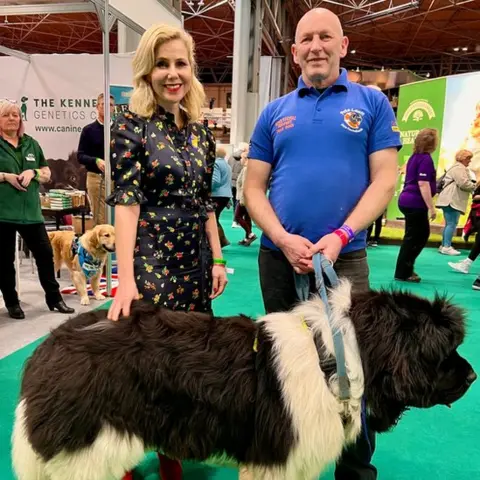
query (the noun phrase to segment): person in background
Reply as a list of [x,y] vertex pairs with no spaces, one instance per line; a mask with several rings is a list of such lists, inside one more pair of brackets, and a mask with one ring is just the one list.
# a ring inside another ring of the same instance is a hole
[[[216,151],[214,135],[199,121],[205,98],[204,89],[197,77],[193,38],[181,28],[161,24],[152,26],[143,35],[133,58],[134,87],[128,111],[118,117],[112,130],[112,178],[115,188],[107,200],[108,204],[115,207],[115,227],[119,285],[113,302],[108,313],[108,318],[113,321],[130,314],[132,301],[139,299],[172,310],[212,313],[212,300],[222,294],[227,284],[226,263],[222,256],[215,213],[211,198],[211,183]],[[182,468],[180,461],[159,453],[161,480],[181,480]],[[128,473],[125,479],[133,479],[132,473]]]
[[[385,94],[349,81],[347,71],[340,67],[340,61],[348,52],[348,38],[344,36],[339,18],[329,10],[317,8],[307,12],[300,20],[295,31],[295,43],[292,47],[293,59],[302,69],[297,89],[267,105],[260,116],[251,138],[248,166],[244,189],[246,205],[251,217],[263,232],[259,256],[260,285],[266,312],[288,311],[298,300],[295,284],[295,275],[306,275],[312,272],[312,256],[319,252],[332,261],[338,275],[349,279],[355,292],[369,291],[369,270],[366,251],[366,228],[383,212],[394,195],[398,168],[398,150],[401,146],[400,135],[392,109]],[[345,450],[337,463],[335,480],[375,480],[378,472],[371,462],[375,444],[375,435],[367,425],[357,442]]]
[[469,199],[476,186],[475,174],[468,168],[474,154],[468,150],[461,150],[456,153],[455,159],[455,163],[446,173],[444,181],[444,186],[438,196],[436,203],[436,207],[443,210],[445,225],[442,236],[442,243],[439,249],[439,253],[452,256],[459,255],[462,253],[451,246],[452,242],[460,217],[467,209]]
[[[232,170],[232,190],[233,206],[233,210],[235,213],[238,201],[237,200],[237,180],[239,174],[243,168],[243,166],[241,162],[242,154],[248,147],[248,143],[243,142],[239,144],[238,149],[234,151],[228,162]],[[232,228],[240,228],[240,225],[234,220],[232,224]]]
[[62,298],[59,285],[55,277],[52,248],[47,234],[41,209],[39,187],[41,183],[47,183],[50,179],[50,171],[42,150],[38,142],[25,133],[20,108],[15,102],[0,101],[0,287],[9,316],[14,319],[23,319],[26,315],[21,307],[16,289],[15,254],[16,233],[20,235],[35,259],[38,270],[38,277],[45,292],[47,306],[51,311],[56,310],[64,314],[74,313],[74,309],[67,306]]
[[[87,191],[93,216],[94,225],[105,224],[105,189],[104,174],[105,170],[104,147],[104,96],[102,92],[97,99],[97,119],[92,123],[85,126],[82,130],[80,137],[77,156],[79,163],[85,166],[87,170]],[[114,109],[114,97],[110,96],[110,114],[113,115]]]
[[245,206],[244,185],[244,181],[248,165],[248,147],[242,152],[240,161],[243,167],[238,176],[237,181],[237,187],[236,191],[237,197],[237,201],[234,218],[237,224],[243,228],[245,232],[245,238],[239,241],[239,245],[245,246],[249,246],[258,238],[252,231],[252,223],[251,218]]
[[414,270],[415,261],[425,246],[430,235],[430,220],[436,219],[436,213],[433,201],[436,191],[436,172],[432,156],[438,145],[438,132],[434,129],[427,128],[420,131],[415,139],[414,152],[407,162],[404,186],[398,201],[399,208],[405,218],[405,232],[397,259],[395,274],[395,280],[418,283],[422,280]]
[[[382,228],[382,224],[384,212],[382,215],[376,219],[374,223],[373,223],[368,227],[367,234],[367,245],[371,247],[377,247],[379,242]],[[375,227],[374,235],[372,240],[372,235],[374,227]]]
[[215,213],[217,221],[217,226],[219,234],[220,242],[222,248],[229,245],[230,243],[226,237],[222,226],[220,222],[220,216],[222,212],[231,200],[232,196],[232,179],[232,170],[226,159],[226,150],[222,147],[218,147],[216,151],[216,157],[213,174],[212,185],[212,200],[215,206]]
[[[448,262],[448,265],[454,270],[461,273],[468,274],[473,263],[477,259],[480,254],[480,184],[477,183],[476,189],[473,194],[472,203],[472,210],[470,216],[472,224],[472,230],[476,232],[475,241],[467,258],[458,262]],[[480,290],[480,276],[473,282],[473,289]]]

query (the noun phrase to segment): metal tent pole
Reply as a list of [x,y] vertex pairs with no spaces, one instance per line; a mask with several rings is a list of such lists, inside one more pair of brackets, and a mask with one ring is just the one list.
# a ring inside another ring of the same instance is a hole
[[[103,31],[103,48],[104,70],[104,108],[105,112],[104,119],[104,150],[105,170],[104,174],[105,178],[105,195],[109,196],[111,192],[111,174],[110,151],[110,135],[111,129],[110,125],[111,121],[110,108],[110,37],[109,0],[105,0],[104,4]],[[107,269],[106,274],[107,292],[107,296],[111,296],[112,290],[112,254],[107,255]],[[112,224],[112,207],[106,205],[106,216],[108,224]]]

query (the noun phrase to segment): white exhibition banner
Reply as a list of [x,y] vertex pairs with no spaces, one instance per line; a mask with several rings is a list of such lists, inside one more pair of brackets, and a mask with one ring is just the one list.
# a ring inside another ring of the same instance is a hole
[[[96,119],[96,101],[98,96],[104,89],[103,56],[86,54],[54,54],[50,55],[32,55],[30,62],[13,57],[0,57],[0,98],[14,100],[20,105],[27,133],[38,141],[44,152],[46,159],[55,160],[68,160],[77,149],[82,128]],[[110,54],[110,84],[129,90],[132,84],[132,62],[133,54]]]

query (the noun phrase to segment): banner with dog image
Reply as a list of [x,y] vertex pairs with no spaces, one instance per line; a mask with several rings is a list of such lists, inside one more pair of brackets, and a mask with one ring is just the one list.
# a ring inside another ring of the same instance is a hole
[[[104,90],[103,55],[67,55],[32,55],[29,62],[13,57],[0,57],[0,97],[16,101],[20,106],[27,133],[36,139],[42,148],[52,171],[52,181],[46,188],[73,188],[85,190],[85,168],[78,163],[76,156],[80,134],[84,126],[94,121],[97,117],[97,96]],[[131,63],[133,54],[111,54],[110,59],[110,72],[112,87],[112,93],[120,105],[118,111],[123,109],[131,89],[132,79]]]

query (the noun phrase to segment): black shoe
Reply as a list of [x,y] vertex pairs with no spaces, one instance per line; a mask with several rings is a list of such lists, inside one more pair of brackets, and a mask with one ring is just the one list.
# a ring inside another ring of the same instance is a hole
[[20,306],[21,305],[14,305],[16,306],[8,307],[7,306],[7,310],[10,317],[14,319],[24,319],[25,317],[25,315],[23,311]]
[[51,303],[47,301],[47,305],[51,311],[57,310],[61,313],[66,314],[70,314],[75,312],[76,311],[72,308],[68,307],[63,300],[60,301],[55,303]]
[[480,277],[476,279],[473,284],[472,287],[475,290],[480,290]]

